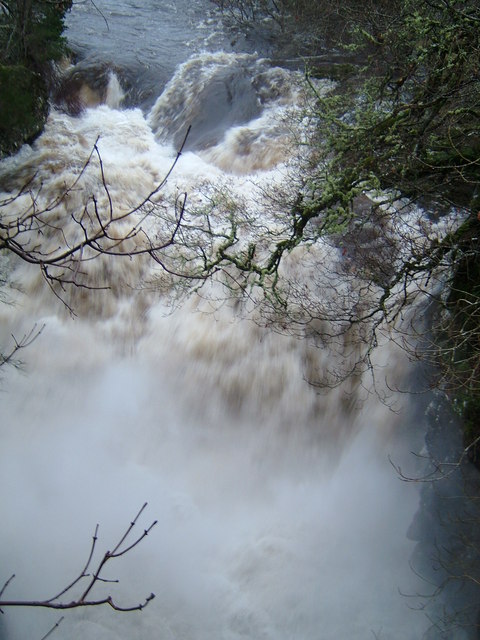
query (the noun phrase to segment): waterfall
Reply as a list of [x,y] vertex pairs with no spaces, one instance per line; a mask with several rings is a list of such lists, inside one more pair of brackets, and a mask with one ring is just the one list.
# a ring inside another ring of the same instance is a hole
[[[416,465],[409,452],[422,447],[422,425],[413,424],[414,408],[407,394],[383,404],[363,380],[350,380],[335,389],[321,390],[309,383],[308,372],[336,366],[328,352],[292,333],[282,334],[255,320],[255,308],[240,314],[238,302],[221,296],[214,281],[176,305],[173,283],[151,261],[104,257],[85,265],[91,283],[110,290],[70,290],[65,296],[76,318],[50,290],[35,267],[9,260],[9,305],[1,304],[1,344],[44,326],[36,340],[21,353],[23,367],[5,369],[2,377],[0,493],[2,502],[1,579],[16,575],[8,589],[8,598],[41,599],[57,592],[79,573],[89,551],[92,533],[99,522],[99,551],[112,548],[144,501],[149,503],[140,528],[157,518],[158,524],[132,552],[111,565],[107,577],[121,582],[98,585],[98,595],[110,593],[125,606],[139,603],[153,591],[157,597],[143,611],[125,614],[100,607],[70,611],[53,637],[68,639],[299,640],[353,638],[417,640],[430,624],[407,596],[425,589],[408,564],[416,544],[406,536],[419,502],[418,486],[400,482],[388,456],[405,469]],[[171,204],[184,191],[197,208],[204,205],[214,184],[215,194],[229,192],[253,216],[261,207],[261,194],[273,185],[283,186],[295,167],[289,114],[299,107],[301,92],[297,74],[273,67],[251,52],[240,54],[191,47],[147,108],[139,108],[113,68],[105,75],[108,91],[75,115],[53,107],[43,136],[0,166],[3,195],[16,194],[27,181],[42,203],[52,202],[80,175],[96,140],[106,176],[102,182],[97,163],[87,166],[79,183],[52,213],[51,247],[79,232],[73,217],[93,192],[104,209],[110,197],[117,211],[133,209],[168,173],[188,124],[193,126],[186,148],[161,194],[166,216],[155,219],[159,229],[171,223]],[[7,610],[1,620],[0,637],[10,640],[41,637],[60,618],[56,611]],[[385,378],[394,377],[399,384],[410,374],[410,364],[393,341],[385,340],[374,357]],[[276,224],[278,212],[273,211],[261,224]],[[292,269],[301,270],[303,257],[294,255]],[[325,252],[321,259],[335,259],[335,252]],[[145,48],[153,61],[151,37]],[[29,194],[14,202],[21,209]]]

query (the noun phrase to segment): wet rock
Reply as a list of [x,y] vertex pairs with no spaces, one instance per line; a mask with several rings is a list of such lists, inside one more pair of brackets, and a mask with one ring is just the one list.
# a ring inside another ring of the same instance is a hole
[[67,69],[60,77],[53,97],[53,101],[56,107],[71,115],[79,115],[84,109],[104,104],[113,107],[118,107],[124,96],[115,71],[110,65],[88,62],[82,62]]
[[459,418],[454,412],[448,397],[442,391],[436,391],[426,412],[427,428],[425,440],[425,456],[429,462],[423,473],[420,504],[419,509],[408,531],[408,536],[419,542],[411,559],[413,569],[425,579],[425,595],[419,599],[433,623],[426,637],[430,640],[444,640],[454,638],[472,640],[478,637],[478,620],[480,613],[480,588],[477,583],[480,577],[480,537],[479,533],[480,515],[478,500],[480,493],[480,475],[464,454],[462,428]]

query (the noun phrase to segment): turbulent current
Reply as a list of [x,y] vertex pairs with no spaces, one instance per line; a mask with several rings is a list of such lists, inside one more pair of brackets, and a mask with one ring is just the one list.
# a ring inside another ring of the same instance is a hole
[[[15,574],[2,598],[40,600],[54,596],[78,576],[88,556],[95,525],[100,523],[96,553],[112,549],[144,502],[149,502],[137,526],[141,533],[155,518],[159,524],[129,553],[110,562],[103,577],[120,581],[96,584],[93,599],[110,594],[119,606],[134,606],[155,592],[156,598],[141,612],[119,613],[106,606],[68,611],[52,638],[84,640],[341,640],[348,639],[417,640],[430,624],[411,597],[425,588],[408,564],[416,544],[406,535],[419,503],[418,486],[400,481],[388,458],[408,470],[412,451],[420,449],[423,435],[409,396],[399,394],[385,403],[358,379],[327,391],[309,383],[309,372],[335,367],[331,353],[296,335],[274,331],[255,319],[255,309],[239,312],[239,303],[216,292],[214,281],[189,297],[175,293],[157,262],[114,257],[85,263],[92,283],[101,289],[50,290],[37,267],[4,258],[9,281],[0,310],[2,349],[31,331],[41,333],[20,355],[22,368],[2,368],[0,496],[2,507],[0,583]],[[252,50],[233,51],[216,14],[202,3],[103,2],[75,4],[66,34],[83,59],[72,69],[42,136],[0,167],[4,194],[17,194],[27,182],[41,208],[68,191],[52,214],[51,251],[78,233],[78,213],[93,192],[100,208],[133,209],[168,173],[189,124],[192,128],[183,152],[161,193],[164,213],[149,225],[163,227],[183,192],[197,208],[215,200],[225,207],[233,199],[264,224],[278,225],[278,211],[262,212],[261,194],[285,181],[295,165],[291,112],[301,108],[301,83],[295,73],[272,66]],[[62,615],[49,609],[7,609],[0,621],[1,640],[41,639]],[[410,374],[406,360],[387,339],[374,356],[382,378],[395,378],[398,385]],[[98,161],[85,166],[96,142],[104,173],[102,180]],[[13,202],[14,211],[21,211],[26,193]],[[70,601],[81,590],[77,587],[62,600]]]

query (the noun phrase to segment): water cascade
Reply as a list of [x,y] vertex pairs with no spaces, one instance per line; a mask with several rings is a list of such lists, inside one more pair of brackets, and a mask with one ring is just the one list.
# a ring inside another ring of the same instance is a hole
[[[9,305],[1,304],[1,342],[44,327],[37,339],[21,353],[23,368],[4,370],[2,381],[0,491],[3,517],[1,533],[2,579],[16,573],[8,591],[9,598],[40,599],[58,591],[77,575],[86,559],[96,522],[100,523],[98,549],[110,549],[143,503],[149,503],[139,528],[158,518],[158,525],[131,553],[112,564],[107,577],[121,582],[98,585],[98,594],[110,593],[125,606],[136,604],[153,591],[157,597],[141,612],[122,614],[103,607],[70,611],[53,637],[68,639],[300,640],[354,638],[417,640],[430,624],[405,595],[425,589],[408,564],[416,544],[406,536],[419,502],[418,486],[399,481],[388,457],[409,470],[411,451],[422,447],[422,426],[407,395],[393,398],[395,411],[359,380],[325,391],[309,384],[308,372],[334,366],[328,353],[307,340],[274,331],[255,321],[255,309],[239,313],[239,302],[221,296],[214,281],[176,306],[169,279],[152,260],[102,257],[84,265],[91,283],[110,290],[75,289],[64,294],[72,313],[47,285],[36,267],[9,260]],[[131,81],[138,68],[138,49],[129,49],[104,76],[106,89],[75,113],[53,108],[44,135],[0,166],[3,193],[16,194],[26,182],[38,195],[38,204],[53,202],[83,170],[82,179],[52,212],[52,249],[79,232],[74,216],[94,192],[101,209],[111,199],[117,211],[132,209],[167,175],[188,125],[193,127],[184,152],[158,199],[166,214],[155,219],[159,229],[171,223],[172,203],[184,191],[196,206],[226,190],[250,211],[255,211],[267,186],[283,183],[294,162],[287,112],[300,104],[300,90],[295,74],[272,66],[252,53],[216,52],[220,36],[187,21],[188,49],[174,52],[167,77],[164,51],[154,49],[153,2],[140,8],[124,1],[116,11],[130,20],[142,13],[146,28],[145,56],[151,63],[142,83]],[[10,609],[0,622],[1,639],[40,638],[59,618],[57,611]],[[382,372],[400,382],[409,375],[409,364],[392,342],[385,340],[374,357]],[[111,58],[117,20],[108,3],[101,3],[112,30],[106,45],[99,36],[96,51],[94,19],[89,17],[90,54]],[[88,8],[81,4],[73,10],[70,38],[85,55],[80,26]],[[106,175],[101,180],[97,163],[84,167],[96,141]],[[154,70],[161,67],[158,91],[152,100]],[[21,209],[29,196],[25,193],[14,205]]]

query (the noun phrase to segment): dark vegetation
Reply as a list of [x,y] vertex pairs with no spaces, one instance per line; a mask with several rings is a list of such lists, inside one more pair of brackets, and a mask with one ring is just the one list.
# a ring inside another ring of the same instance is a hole
[[[412,299],[405,296],[399,303],[388,306],[399,286],[407,287],[436,275],[440,290],[428,292],[436,307],[429,347],[424,355],[441,368],[441,384],[456,398],[455,405],[466,421],[465,442],[476,453],[475,441],[480,437],[480,330],[479,322],[480,260],[479,246],[480,218],[480,7],[476,0],[384,0],[374,2],[323,0],[313,3],[300,0],[218,0],[231,19],[244,23],[268,16],[279,32],[298,46],[307,59],[307,74],[315,95],[314,78],[329,76],[339,80],[336,89],[325,96],[318,93],[310,114],[316,129],[309,142],[313,152],[303,189],[291,207],[290,237],[275,246],[266,263],[255,263],[251,247],[249,255],[235,256],[236,266],[255,274],[258,280],[276,272],[281,259],[297,245],[312,241],[312,223],[323,235],[365,226],[365,213],[360,221],[355,200],[364,193],[386,191],[385,203],[395,206],[395,198],[401,197],[402,207],[411,202],[425,207],[425,218],[435,220],[449,212],[454,223],[443,237],[429,238],[426,232],[422,249],[413,246],[407,258],[396,264],[394,273],[376,274],[380,292],[364,316],[393,320]],[[325,57],[332,48],[344,55],[338,64],[325,65]],[[381,209],[372,203],[369,222],[379,227]],[[395,218],[396,212],[390,207],[388,217]]]
[[66,49],[66,44],[62,35],[64,27],[63,21],[65,14],[72,4],[72,0],[1,0],[0,5],[0,157],[16,151],[24,143],[32,140],[42,131],[48,112],[48,100],[53,78],[53,64],[61,59]]

